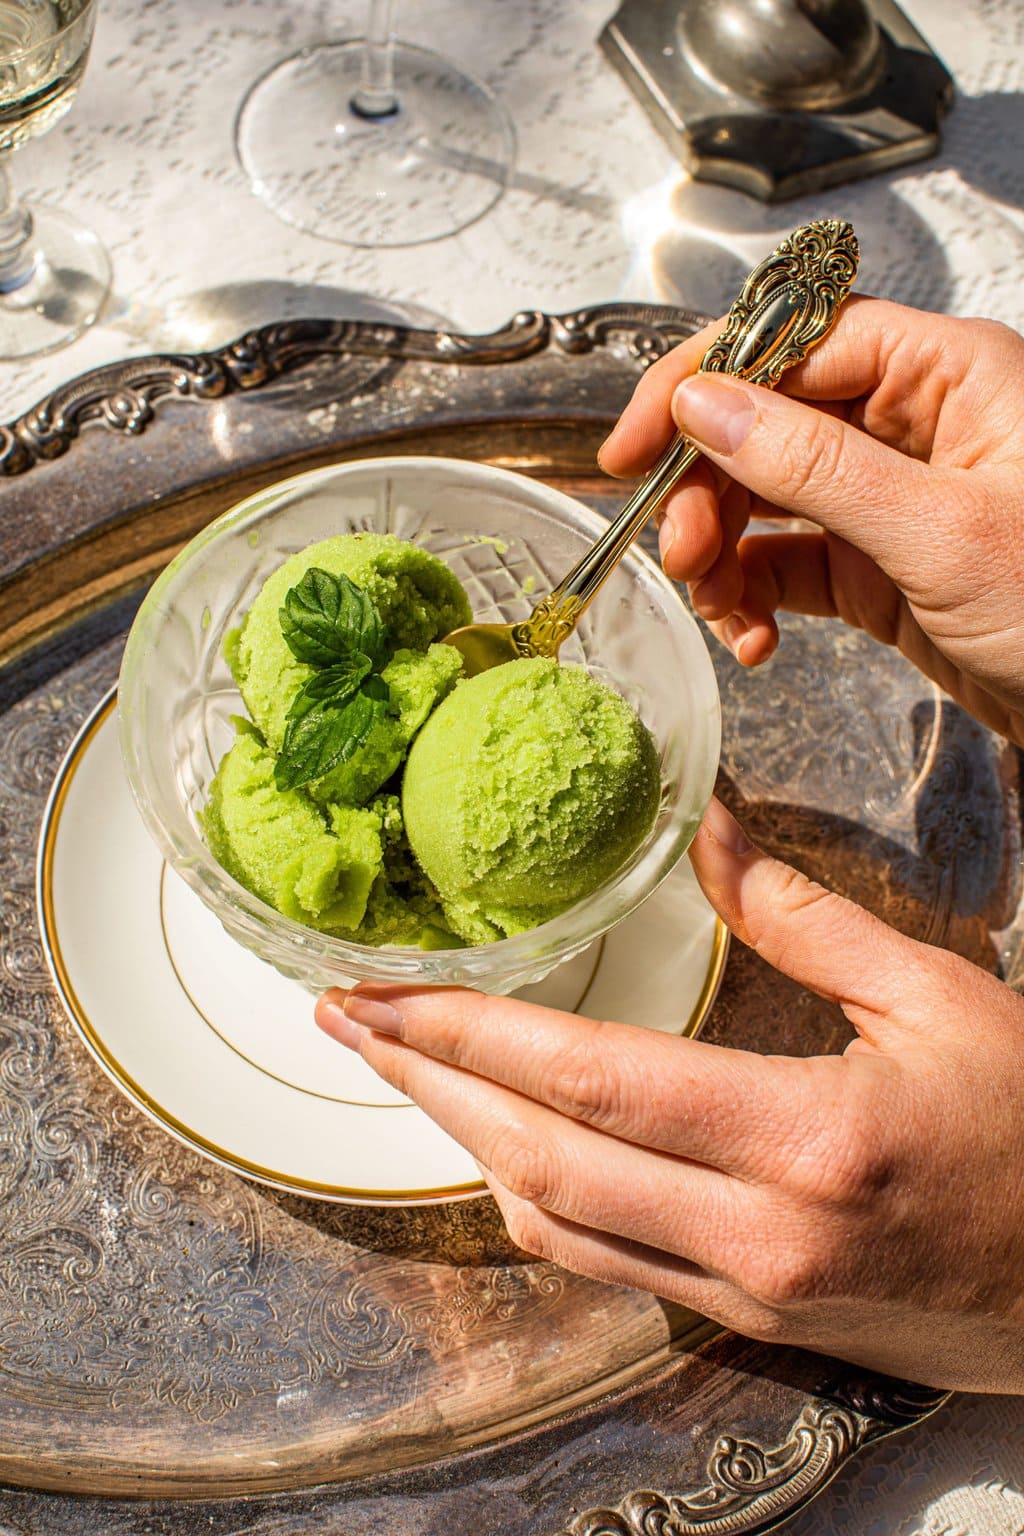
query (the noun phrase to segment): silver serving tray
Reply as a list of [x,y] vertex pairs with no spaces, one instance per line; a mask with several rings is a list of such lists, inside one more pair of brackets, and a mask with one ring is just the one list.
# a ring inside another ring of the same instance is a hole
[[[529,311],[488,337],[308,319],[259,329],[215,353],[135,359],[75,379],[0,433],[0,786],[0,1483],[0,1524],[32,1533],[189,1532],[257,1536],[310,1531],[599,1536],[765,1532],[809,1501],[859,1448],[930,1414],[946,1394],[880,1377],[821,1356],[742,1339],[654,1297],[580,1280],[514,1250],[489,1199],[409,1211],[326,1207],[249,1184],[176,1144],[117,1094],[78,1043],[49,980],[38,938],[34,885],[36,839],[48,791],[64,750],[116,673],[124,633],[145,584],[185,539],[240,496],[300,468],[378,452],[463,454],[542,476],[607,511],[621,494],[594,470],[594,452],[646,364],[697,327],[702,317],[665,309],[613,304],[558,317]],[[901,659],[835,624],[787,619],[779,658],[752,678],[715,648],[726,720],[721,787],[767,844],[915,935],[956,948],[1014,980],[1020,970],[1018,757],[925,684]],[[809,1054],[840,1048],[848,1036],[843,1017],[736,946],[704,1037],[748,1048]],[[527,1412],[509,1388],[543,1357],[548,1388]],[[355,1415],[366,1431],[339,1454],[336,1429]],[[595,1329],[605,1342],[593,1375]]]

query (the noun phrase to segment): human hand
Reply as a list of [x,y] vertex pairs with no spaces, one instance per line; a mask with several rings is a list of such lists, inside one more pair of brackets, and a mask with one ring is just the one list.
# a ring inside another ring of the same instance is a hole
[[514,1240],[527,1251],[604,1281],[651,1290],[754,1337],[823,1350],[862,1365],[939,1387],[1024,1393],[1024,1000],[967,961],[900,935],[866,912],[750,846],[729,813],[714,801],[690,853],[703,889],[734,932],[773,965],[842,1006],[858,1035],[842,1057],[766,1057],[458,989],[367,985],[326,993],[316,1008],[319,1027],[351,1048],[469,1149],[479,1163]]
[[[678,425],[707,455],[664,505],[659,544],[666,573],[690,584],[693,606],[745,666],[757,665],[771,655],[779,639],[773,614],[780,609],[839,617],[898,649],[985,724],[1024,745],[1024,675],[1019,660],[1024,614],[1024,339],[994,321],[950,319],[874,299],[853,297],[844,305],[832,334],[785,376],[777,392],[716,374],[692,377],[719,323],[682,344],[650,368],[600,453],[602,467],[614,475],[635,475],[652,463]],[[751,517],[795,514],[816,525],[816,530],[741,537]]]

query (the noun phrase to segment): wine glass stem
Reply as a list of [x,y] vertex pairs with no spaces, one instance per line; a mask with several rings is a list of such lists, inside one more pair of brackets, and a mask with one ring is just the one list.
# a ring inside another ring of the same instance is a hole
[[6,159],[0,159],[0,294],[14,291],[26,283],[34,273],[35,259],[32,243],[33,222],[31,214],[14,194],[6,167]]
[[393,0],[369,0],[367,31],[363,49],[361,83],[351,98],[350,107],[357,116],[370,119],[384,118],[396,114],[400,107],[394,85],[392,20]]

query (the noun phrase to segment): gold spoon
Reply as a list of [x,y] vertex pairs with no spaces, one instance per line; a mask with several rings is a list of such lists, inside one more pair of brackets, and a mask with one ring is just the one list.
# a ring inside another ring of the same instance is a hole
[[[704,356],[699,371],[731,374],[770,387],[828,333],[857,273],[858,244],[851,224],[830,218],[801,226],[749,275],[721,333]],[[552,592],[538,602],[528,619],[512,624],[472,624],[456,629],[443,638],[462,653],[467,677],[517,658],[541,656],[556,658],[560,646],[574,630],[582,614],[659,504],[699,456],[699,448],[678,433],[610,526]]]

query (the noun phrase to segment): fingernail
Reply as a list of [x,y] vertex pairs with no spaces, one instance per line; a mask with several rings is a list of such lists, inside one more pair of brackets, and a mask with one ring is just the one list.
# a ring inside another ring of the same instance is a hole
[[660,524],[658,532],[659,553],[663,565],[675,540],[675,530],[669,518],[664,516]]
[[337,1000],[344,995],[336,988],[334,995],[328,994],[319,999],[314,1012],[314,1018],[317,1025],[323,1032],[339,1043],[351,1050],[358,1051],[361,1034],[360,1028],[347,1017],[342,1002]]
[[738,660],[743,641],[749,632],[747,623],[738,615],[734,614],[726,622],[723,631],[725,642]]
[[705,824],[716,840],[736,855],[742,856],[750,852],[754,846],[748,838],[740,825],[720,801],[713,798],[709,804],[704,818]]
[[369,990],[356,989],[348,993],[344,1005],[345,1014],[349,1020],[383,1033],[396,1034],[400,1033],[401,1017],[399,1011],[382,997],[373,995]]
[[712,451],[725,455],[732,455],[743,445],[754,423],[755,413],[753,405],[744,393],[730,384],[711,376],[698,374],[683,380],[672,397],[672,414],[681,431]]

